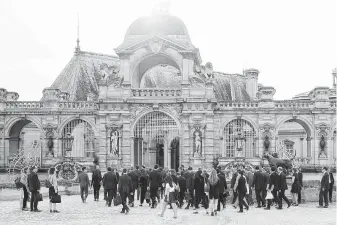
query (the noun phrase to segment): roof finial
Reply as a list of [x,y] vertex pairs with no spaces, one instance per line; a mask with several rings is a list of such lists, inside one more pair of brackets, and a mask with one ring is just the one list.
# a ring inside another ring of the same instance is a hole
[[76,22],[78,22],[77,26],[78,24],[77,29],[77,41],[76,39],[77,44],[75,49],[75,53],[78,53],[80,51],[80,47],[79,42],[80,44],[79,35],[79,12],[78,15],[78,21]]
[[158,2],[154,5],[153,12],[153,14],[167,14],[169,13],[169,9],[171,2],[170,0],[162,0]]

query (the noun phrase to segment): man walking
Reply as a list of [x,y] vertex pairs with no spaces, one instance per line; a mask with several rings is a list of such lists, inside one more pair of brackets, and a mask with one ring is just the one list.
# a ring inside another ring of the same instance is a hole
[[[267,172],[266,168],[262,168],[262,173],[264,177],[263,182],[262,194],[262,198],[264,203],[266,202],[267,189],[270,181],[270,177],[269,170]],[[263,206],[264,207],[266,207],[265,203]]]
[[298,199],[298,204],[301,204],[301,192],[303,185],[303,175],[301,171],[301,168],[298,168],[298,174],[299,184]]
[[189,206],[193,206],[194,204],[194,173],[192,170],[192,167],[189,167],[187,172],[185,173],[186,179],[186,188],[189,193],[191,198],[190,199],[188,202],[188,203],[185,209],[189,209]]
[[237,169],[234,173],[234,169],[233,168],[233,173],[231,181],[231,186],[230,186],[233,191],[233,195],[232,204],[233,206],[236,201],[237,197],[237,193],[234,189],[234,186],[236,182],[238,174],[239,168],[237,168]]
[[127,198],[130,194],[133,189],[132,185],[132,181],[130,177],[127,174],[127,170],[125,169],[124,168],[121,176],[120,176],[118,184],[118,193],[120,194],[122,202],[123,207],[121,213],[129,214],[129,209],[127,205]]
[[261,202],[263,207],[265,205],[265,201],[262,197],[263,189],[265,190],[266,189],[264,186],[264,176],[260,170],[259,166],[256,166],[256,170],[254,174],[253,179],[252,187],[255,187],[256,200],[258,205],[257,204],[257,208],[261,208]]
[[34,165],[31,169],[31,171],[27,178],[28,186],[30,192],[31,192],[30,211],[33,212],[41,212],[41,210],[38,210],[38,200],[37,196],[39,192],[40,188],[40,182],[37,174],[38,168],[35,166]]
[[135,197],[134,194],[135,192],[138,188],[138,184],[139,180],[137,179],[139,179],[133,167],[131,167],[130,172],[129,171],[128,175],[131,179],[132,180],[132,184],[133,190],[131,190],[129,197],[128,195],[129,201],[129,205],[132,207],[134,207],[134,201]]
[[94,189],[94,201],[98,201],[99,199],[99,193],[101,186],[102,177],[101,172],[99,168],[99,165],[96,165],[96,169],[93,171],[92,178],[91,187],[95,188]]
[[113,173],[111,167],[109,167],[107,168],[108,172],[104,174],[103,179],[103,186],[104,188],[107,192],[107,197],[106,204],[108,207],[112,207],[111,206],[112,199],[116,197],[117,187],[117,185],[118,183],[116,174]]
[[161,175],[158,170],[158,165],[155,165],[154,168],[154,170],[150,172],[149,179],[149,185],[148,190],[150,190],[150,195],[152,202],[152,204],[151,208],[156,208],[157,204],[156,199],[157,197],[159,200],[158,191],[162,182],[161,179]]
[[139,167],[138,165],[134,168],[136,168],[134,172],[137,178],[137,188],[135,188],[135,189],[137,193],[136,196],[137,194],[137,200],[140,200],[140,187],[139,182],[141,174],[140,169],[139,171]]
[[221,203],[224,209],[226,206],[225,190],[227,190],[227,186],[225,174],[221,171],[221,166],[218,166],[217,171],[218,176],[219,180],[218,182],[220,183],[218,184],[219,190],[219,197],[217,207],[217,211],[220,211],[221,209]]
[[186,179],[185,177],[180,174],[182,173],[177,173],[178,177],[179,191],[179,208],[182,208],[183,204],[183,202],[186,190],[187,190],[186,187]]
[[325,203],[324,208],[328,208],[328,199],[329,181],[329,175],[327,171],[327,167],[323,167],[322,170],[323,175],[321,181],[321,185],[319,195],[319,206],[317,207],[322,208],[323,206],[323,198]]
[[289,189],[288,188],[286,180],[286,175],[283,171],[283,169],[282,167],[278,167],[278,173],[280,177],[279,194],[280,204],[278,209],[282,209],[282,199],[284,199],[288,205],[289,206],[287,207],[288,209],[291,205],[288,199],[285,195],[285,190]]
[[83,167],[82,170],[82,172],[78,175],[79,179],[80,188],[81,198],[83,203],[86,203],[86,200],[88,195],[89,179],[87,172],[86,167]]
[[253,205],[254,203],[252,196],[252,190],[253,178],[253,174],[250,167],[249,167],[245,170],[247,171],[246,173],[246,177],[249,188],[249,194],[247,194],[247,199],[248,205]]
[[329,175],[329,202],[332,203],[332,195],[334,183],[334,179],[332,171],[331,173],[331,168],[330,167],[328,171]]
[[[278,208],[280,208],[280,201],[278,197],[279,186],[280,182],[280,177],[276,171],[276,167],[274,165],[271,169],[272,173],[270,176],[270,180],[268,189],[272,191],[271,192],[273,196],[274,199],[278,205]],[[270,210],[271,202],[273,201],[269,200],[268,199],[268,204],[266,208],[264,209],[269,210]]]

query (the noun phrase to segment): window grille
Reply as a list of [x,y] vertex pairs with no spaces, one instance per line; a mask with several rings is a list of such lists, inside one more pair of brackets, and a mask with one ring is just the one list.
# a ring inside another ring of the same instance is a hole
[[255,152],[256,148],[256,138],[255,140],[256,133],[253,127],[248,121],[241,119],[235,119],[226,125],[225,130],[225,141],[226,157],[234,157],[236,156],[235,152],[238,150],[236,149],[237,145],[236,142],[239,135],[241,132],[241,136],[245,138],[245,140],[243,143],[242,149],[243,153],[242,156],[247,158],[251,158],[254,157]]
[[94,133],[91,125],[87,122],[81,119],[76,119],[71,121],[66,124],[62,131],[62,151],[64,157],[94,157]]

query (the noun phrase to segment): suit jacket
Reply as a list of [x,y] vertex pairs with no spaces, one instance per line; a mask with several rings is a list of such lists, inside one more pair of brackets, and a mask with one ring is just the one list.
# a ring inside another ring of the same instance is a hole
[[286,181],[286,177],[285,173],[282,172],[279,176],[280,176],[279,190],[287,190],[288,188],[287,182]]
[[253,176],[254,176],[252,172],[250,171],[248,171],[245,176],[246,176],[247,182],[249,185],[251,187],[253,183]]
[[303,176],[302,172],[298,172],[298,176],[300,187],[303,187]]
[[235,172],[232,177],[231,182],[231,188],[233,189],[236,182],[236,181],[238,174],[239,173]]
[[40,190],[40,182],[38,176],[35,172],[31,172],[28,176],[27,178],[28,186],[30,192],[35,192],[39,190]]
[[263,190],[266,190],[267,187],[270,182],[270,174],[266,172],[264,173],[263,174],[264,178],[263,183]]
[[331,182],[332,187],[334,184],[334,179],[333,174],[331,171],[329,174]]
[[186,174],[186,186],[187,190],[194,190],[195,186],[194,182],[195,182],[194,176],[194,172],[190,171],[189,170]]
[[140,187],[144,188],[148,186],[148,178],[147,174],[143,174],[140,176],[139,183]]
[[88,174],[84,172],[82,172],[78,175],[79,179],[80,186],[81,188],[85,187],[88,187],[90,183],[89,180]]
[[110,171],[106,173],[105,173],[103,177],[103,183],[104,189],[111,190],[117,190],[117,185],[118,183],[116,174]]
[[218,175],[219,181],[218,180],[219,186],[219,193],[224,193],[225,189],[227,189],[226,177],[224,173],[222,172],[221,171]]
[[253,176],[253,181],[252,186],[255,187],[255,190],[260,190],[265,189],[264,183],[265,177],[262,173],[261,171],[256,171]]
[[186,191],[187,187],[186,189],[186,178],[184,176],[180,176],[178,179],[178,183],[181,191]]
[[129,173],[128,176],[130,176],[130,177],[132,181],[133,187],[134,189],[138,188],[138,177],[136,173],[134,172],[136,171],[133,171]]
[[273,190],[277,190],[275,191],[279,190],[280,182],[280,176],[275,172],[273,172],[270,176],[269,188],[270,190],[272,185],[274,186],[273,189]]
[[239,193],[243,193],[244,195],[247,191],[246,184],[246,180],[244,176],[240,176],[238,180],[237,191]]
[[162,178],[161,174],[158,170],[155,170],[151,171],[151,172],[149,176],[149,182],[150,188],[158,188],[160,187],[162,182]]
[[124,193],[128,194],[133,191],[132,181],[130,177],[126,174],[122,174],[124,175],[120,176],[118,186],[118,192],[120,193]]
[[91,186],[98,186],[102,185],[99,183],[102,181],[102,177],[101,172],[99,169],[95,169],[93,172],[92,177]]
[[329,176],[328,172],[325,172],[321,180],[321,191],[324,187],[324,191],[328,190],[329,188]]
[[205,178],[201,176],[198,176],[194,178],[194,185],[195,195],[201,197],[199,196],[204,196],[204,192],[205,192],[204,190]]

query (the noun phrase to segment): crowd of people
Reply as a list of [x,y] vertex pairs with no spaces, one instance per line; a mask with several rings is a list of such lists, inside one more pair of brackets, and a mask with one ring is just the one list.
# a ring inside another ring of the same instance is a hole
[[[140,207],[146,205],[154,209],[162,201],[162,210],[159,216],[163,216],[168,205],[174,211],[174,218],[177,218],[178,210],[184,208],[188,210],[193,207],[193,214],[198,214],[203,207],[207,215],[215,216],[226,207],[227,198],[232,194],[232,206],[235,208],[239,207],[239,214],[249,209],[249,207],[254,205],[253,190],[255,190],[256,208],[263,208],[270,211],[272,205],[276,205],[276,209],[283,209],[283,200],[287,203],[287,208],[301,204],[301,191],[303,187],[303,175],[300,168],[293,168],[290,173],[291,177],[291,202],[284,193],[288,188],[286,173],[282,167],[260,168],[258,165],[255,169],[239,167],[233,173],[229,188],[227,187],[226,176],[221,167],[214,168],[210,171],[199,169],[195,172],[191,166],[187,170],[182,166],[178,171],[159,168],[157,164],[153,168],[138,167],[121,170],[121,174],[115,169],[108,167],[103,177],[98,164],[92,174],[91,182],[84,166],[78,178],[82,203],[86,203],[89,188],[93,188],[94,201],[100,201],[100,190],[103,185],[106,207],[111,207],[114,199],[115,205],[122,204],[121,213],[129,214],[130,207],[134,207],[137,199]],[[38,167],[31,167],[29,174],[24,168],[21,175],[23,198],[21,202],[22,210],[28,211],[27,202],[30,193],[30,212],[40,212],[38,205],[41,187],[37,172]],[[327,208],[332,199],[332,190],[334,183],[334,178],[332,172],[323,166],[319,198],[319,207]],[[56,208],[58,192],[58,184],[55,168],[50,168],[48,172],[48,178],[45,182],[49,190],[49,209],[51,213],[60,213]]]

